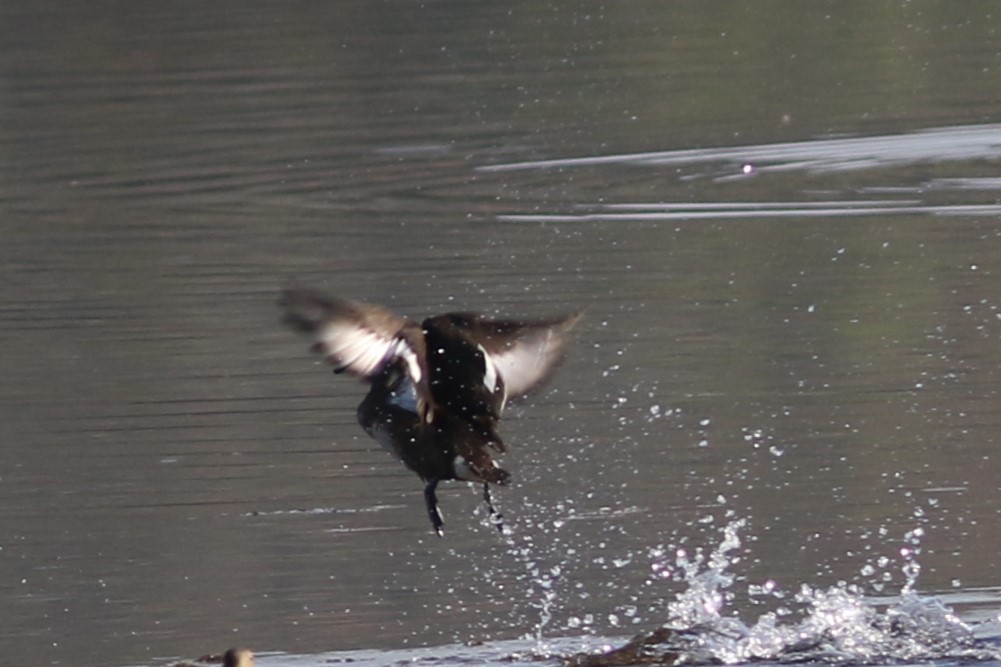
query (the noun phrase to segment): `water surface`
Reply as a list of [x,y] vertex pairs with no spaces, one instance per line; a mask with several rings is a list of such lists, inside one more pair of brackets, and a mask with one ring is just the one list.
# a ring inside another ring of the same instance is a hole
[[[1001,307],[1001,132],[999,16],[993,3],[539,3],[405,2],[74,4],[53,0],[1,9],[0,118],[0,329],[4,343],[0,406],[0,652],[21,664],[157,664],[248,644],[262,663],[320,664],[355,649],[388,663],[415,647],[442,647],[447,658],[466,642],[594,645],[658,627],[691,581],[654,575],[679,549],[712,551],[733,521],[745,521],[725,612],[747,625],[782,602],[747,591],[771,581],[783,591],[849,586],[877,601],[911,586],[923,599],[940,596],[985,637],[1001,611],[998,468]],[[277,290],[292,283],[377,302],[417,317],[454,308],[530,316],[586,308],[571,355],[547,389],[510,410],[503,427],[515,484],[497,495],[513,532],[506,541],[486,526],[476,490],[454,483],[441,491],[449,534],[439,541],[426,526],[419,482],[365,437],[352,416],[365,388],[316,364],[301,340],[278,324]]]

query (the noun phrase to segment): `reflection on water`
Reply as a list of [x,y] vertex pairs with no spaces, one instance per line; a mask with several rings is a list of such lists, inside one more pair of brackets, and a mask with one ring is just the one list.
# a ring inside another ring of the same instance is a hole
[[975,204],[940,206],[923,205],[913,201],[898,202],[873,200],[828,202],[735,202],[720,204],[600,204],[593,206],[594,212],[567,214],[556,213],[499,215],[498,220],[512,222],[650,221],[695,220],[704,219],[721,220],[733,218],[745,219],[766,218],[803,218],[814,217],[827,218],[888,215],[921,214],[964,216],[981,216],[1001,214],[1001,205]]
[[497,172],[527,169],[544,169],[619,164],[628,164],[652,166],[687,165],[706,163],[725,163],[753,166],[754,171],[785,171],[830,172],[885,168],[922,163],[938,163],[956,161],[995,160],[1001,157],[1001,125],[978,125],[927,129],[907,134],[803,141],[762,145],[677,150],[530,161],[481,166],[480,171]]
[[[3,371],[0,392],[0,648],[6,660],[24,664],[150,664],[249,644],[267,663],[319,664],[329,652],[399,650],[480,642],[571,643],[565,654],[663,625],[686,581],[652,577],[649,553],[716,545],[723,527],[746,519],[732,590],[760,586],[892,596],[911,581],[896,558],[912,530],[923,530],[916,595],[945,600],[964,623],[989,621],[998,615],[997,448],[1001,318],[1001,228],[997,225],[998,16],[993,3],[883,3],[824,7],[774,0],[748,5],[674,2],[638,7],[561,3],[331,3],[306,6],[177,2],[145,7],[46,2],[1,8],[0,180]],[[459,485],[442,492],[455,529],[443,541],[428,533],[412,477],[377,449],[353,420],[364,388],[303,367],[301,345],[278,324],[277,293],[292,284],[387,304],[405,315],[466,309],[526,317],[584,307],[579,335],[559,376],[506,422],[514,484],[495,498],[513,530],[510,544],[489,529],[476,490]],[[761,595],[729,600],[724,608],[751,629],[773,600]]]

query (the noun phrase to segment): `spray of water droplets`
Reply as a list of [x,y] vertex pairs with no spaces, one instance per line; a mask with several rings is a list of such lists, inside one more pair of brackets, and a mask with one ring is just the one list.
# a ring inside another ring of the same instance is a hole
[[[770,596],[784,603],[778,610],[766,613],[753,622],[746,622],[726,609],[734,594],[733,567],[740,562],[740,532],[746,525],[741,519],[724,526],[720,543],[711,552],[676,550],[672,561],[662,547],[651,551],[654,577],[684,584],[668,607],[665,625],[647,637],[637,637],[627,646],[632,653],[640,647],[643,659],[694,664],[736,664],[762,660],[782,663],[811,661],[832,664],[853,664],[956,659],[1001,660],[1001,647],[977,639],[973,629],[937,598],[920,596],[916,591],[923,529],[919,527],[907,532],[899,555],[905,583],[898,597],[877,602],[866,598],[859,587],[845,584],[824,588],[803,584],[790,596],[774,580],[747,587],[750,596]],[[615,664],[600,660],[616,654],[614,650],[585,665]]]

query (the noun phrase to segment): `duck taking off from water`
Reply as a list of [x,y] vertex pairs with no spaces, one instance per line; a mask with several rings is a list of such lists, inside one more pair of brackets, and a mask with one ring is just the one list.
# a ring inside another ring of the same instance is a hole
[[281,300],[287,324],[314,337],[313,349],[334,366],[334,373],[346,372],[367,381],[371,388],[357,410],[358,421],[365,431],[425,482],[424,496],[429,517],[436,533],[441,537],[444,525],[436,495],[437,484],[444,480],[460,480],[483,483],[483,497],[497,528],[503,532],[501,517],[491,503],[490,484],[505,485],[511,476],[493,460],[491,450],[502,454],[507,448],[495,429],[507,401],[537,388],[557,366],[579,313],[546,320],[496,320],[470,313],[450,313],[425,319],[419,324],[379,306],[325,296],[313,291],[294,289],[284,291]]

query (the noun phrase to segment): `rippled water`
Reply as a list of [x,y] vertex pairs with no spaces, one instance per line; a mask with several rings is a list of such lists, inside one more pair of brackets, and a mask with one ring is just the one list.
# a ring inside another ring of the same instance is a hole
[[[992,3],[657,3],[605,6],[594,3],[163,3],[149,7],[51,1],[1,8],[0,117],[0,339],[4,340],[0,401],[0,656],[20,664],[163,664],[247,644],[268,664],[496,662],[601,650],[667,624],[700,626],[669,646],[699,661],[956,661],[971,655],[992,663],[1001,598],[997,452],[1001,316],[999,19]],[[515,483],[496,495],[512,532],[503,540],[487,524],[477,491],[455,483],[440,491],[449,532],[441,541],[428,531],[418,480],[379,450],[353,421],[364,388],[315,364],[302,341],[279,324],[277,293],[291,283],[385,304],[414,317],[460,308],[531,317],[584,307],[571,355],[546,390],[511,408],[502,427]],[[801,653],[784,635],[824,636],[821,623],[851,614],[856,653]],[[718,601],[718,619],[685,616],[699,608],[701,594]]]

